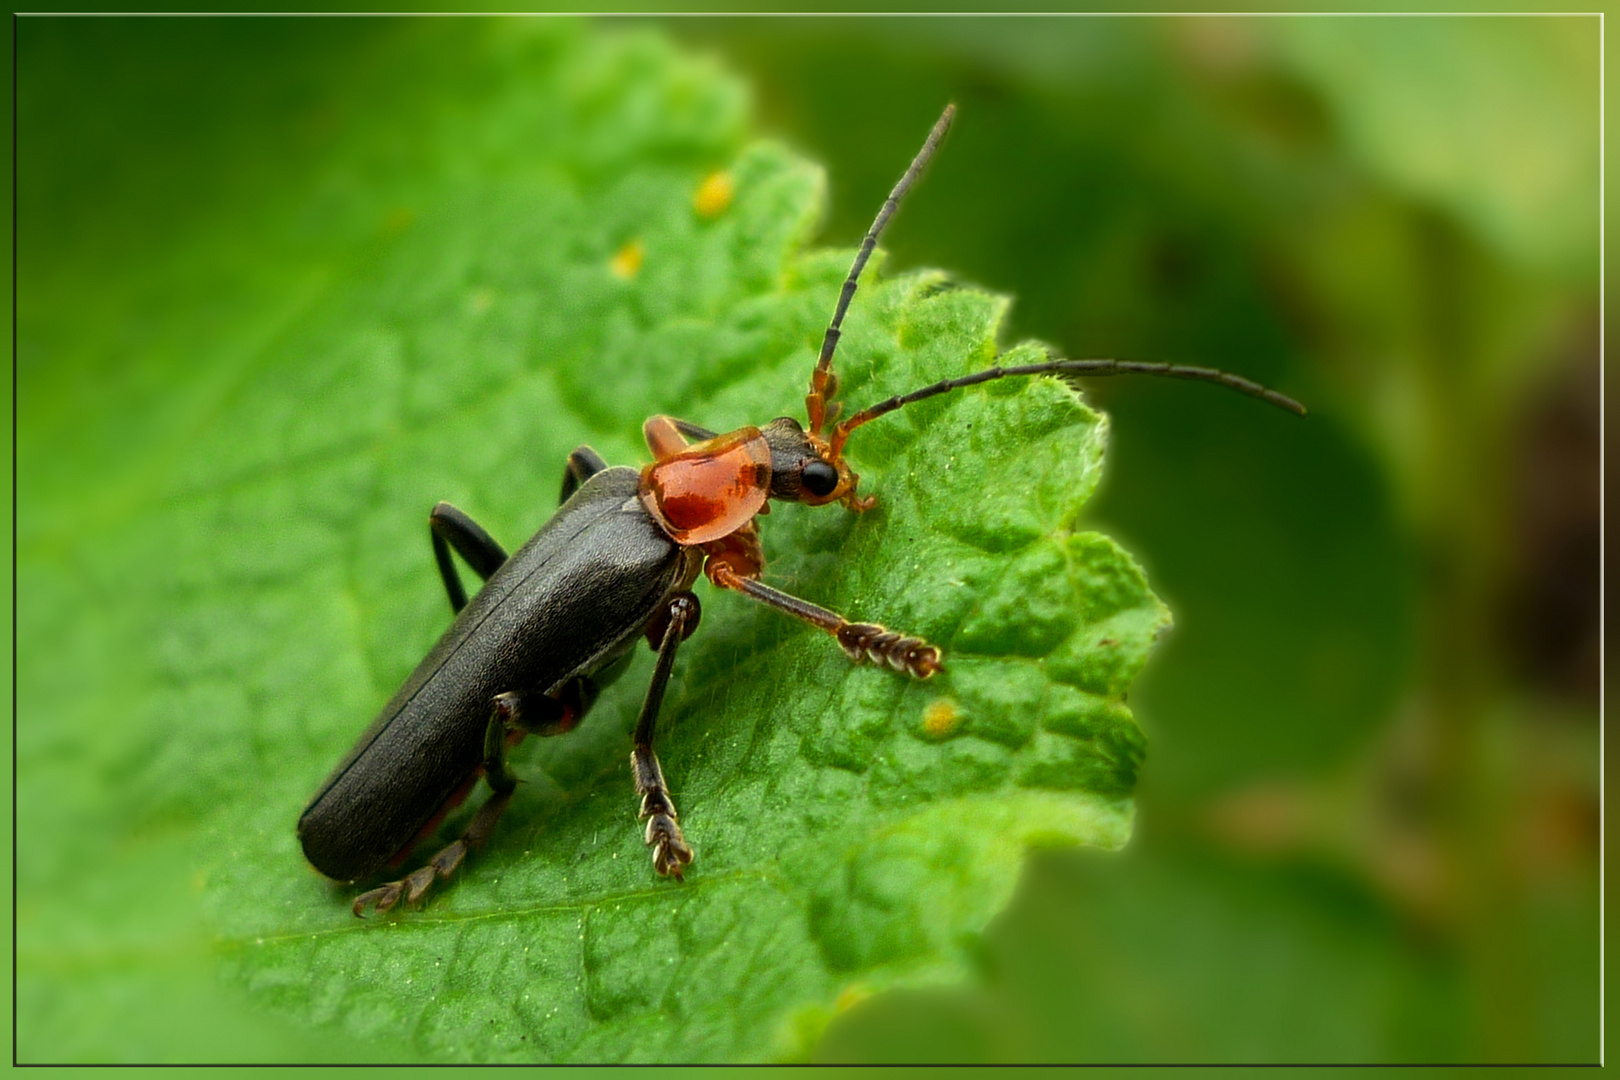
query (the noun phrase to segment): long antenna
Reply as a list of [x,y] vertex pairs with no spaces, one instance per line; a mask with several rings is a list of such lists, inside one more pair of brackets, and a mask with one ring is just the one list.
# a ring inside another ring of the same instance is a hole
[[1093,359],[1081,360],[1065,359],[1004,368],[995,367],[969,375],[942,381],[902,395],[896,395],[862,410],[835,426],[830,445],[834,456],[839,455],[850,432],[863,424],[911,403],[957,389],[1006,377],[1055,373],[1089,376],[1148,375],[1216,383],[1302,416],[1306,415],[1307,409],[1296,400],[1241,376],[1211,368],[1172,364]]
[[922,147],[881,208],[873,224],[866,234],[842,288],[832,319],[825,333],[820,353],[811,380],[811,389],[806,399],[807,414],[813,434],[820,435],[826,415],[826,401],[837,385],[829,368],[841,334],[841,323],[856,290],[858,278],[876,245],[879,236],[898,207],[899,203],[934,153],[954,118],[955,103],[947,105]]

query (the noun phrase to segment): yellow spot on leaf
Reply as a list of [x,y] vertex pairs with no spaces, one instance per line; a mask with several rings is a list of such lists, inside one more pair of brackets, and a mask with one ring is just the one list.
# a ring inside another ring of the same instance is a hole
[[928,705],[923,711],[923,730],[929,737],[942,738],[952,733],[958,725],[961,715],[955,702],[949,699],[941,698]]
[[716,217],[730,206],[735,193],[735,184],[731,175],[724,171],[717,171],[706,178],[698,188],[694,196],[693,205],[697,214],[706,218]]
[[623,280],[632,280],[639,272],[645,259],[645,249],[640,240],[632,240],[621,248],[610,260],[610,269],[613,274]]

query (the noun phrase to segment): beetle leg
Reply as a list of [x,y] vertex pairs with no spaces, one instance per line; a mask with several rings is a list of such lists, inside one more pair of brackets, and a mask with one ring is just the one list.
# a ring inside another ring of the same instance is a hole
[[685,438],[700,441],[705,441],[719,437],[718,433],[685,420],[673,417],[669,419],[674,426]]
[[373,905],[378,913],[388,912],[402,900],[408,905],[417,903],[436,880],[449,879],[461,865],[470,849],[480,847],[487,841],[510,802],[513,791],[497,789],[479,809],[460,837],[435,855],[425,864],[401,880],[391,882],[362,894],[354,900],[352,910],[356,916],[362,916],[367,905]]
[[467,595],[450,556],[450,548],[454,548],[483,580],[487,580],[507,559],[507,553],[488,533],[467,515],[449,503],[440,501],[430,514],[430,530],[434,555],[454,612],[459,613],[467,604]]
[[716,586],[736,591],[832,634],[840,646],[854,662],[881,664],[917,678],[929,678],[943,667],[939,648],[919,638],[900,634],[873,623],[852,623],[836,613],[765,585],[756,578],[741,575],[725,560],[712,560],[705,569]]
[[607,462],[589,446],[582,445],[574,450],[568,457],[562,483],[559,504],[565,503],[585,480],[608,467]]
[[357,897],[353,904],[356,916],[370,903],[380,912],[386,912],[403,900],[409,905],[418,901],[435,881],[450,878],[460,867],[469,850],[483,846],[506,809],[519,779],[507,765],[506,750],[514,737],[520,741],[523,735],[552,736],[571,731],[595,703],[600,691],[596,680],[582,675],[566,683],[552,695],[535,691],[502,693],[495,698],[485,736],[483,769],[493,793],[478,811],[461,836],[405,878],[381,886]]
[[[385,884],[358,896],[353,903],[353,912],[360,917],[369,903],[380,913],[387,912],[402,900],[408,905],[417,903],[436,880],[448,879],[460,868],[469,850],[484,845],[508,805],[519,780],[506,763],[507,734],[523,695],[507,693],[496,697],[485,735],[483,769],[492,793],[457,839],[434,855],[429,861],[402,879]],[[567,707],[555,701],[558,714],[565,713]],[[536,693],[533,698],[554,701]]]
[[656,666],[636,725],[631,763],[637,791],[643,796],[638,818],[647,821],[645,844],[654,848],[653,861],[658,874],[682,880],[684,866],[692,861],[693,853],[685,841],[678,823],[678,815],[668,791],[653,745],[656,722],[679,644],[696,624],[700,615],[700,607],[694,594],[684,592],[673,595],[660,619],[667,617],[658,651]]
[[[491,720],[491,731],[499,729],[503,736],[511,730],[543,737],[561,735],[573,730],[595,702],[600,692],[598,681],[583,675],[570,680],[550,694],[533,691],[501,693],[494,698],[495,710]],[[486,758],[489,752],[491,736],[486,736]]]

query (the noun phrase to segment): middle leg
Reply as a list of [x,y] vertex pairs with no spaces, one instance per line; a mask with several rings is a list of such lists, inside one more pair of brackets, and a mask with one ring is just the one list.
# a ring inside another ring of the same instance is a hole
[[679,644],[695,629],[701,613],[696,595],[684,592],[673,595],[659,621],[662,629],[656,665],[636,726],[631,761],[632,772],[642,801],[638,817],[647,821],[645,844],[654,849],[653,862],[658,874],[682,880],[684,867],[691,862],[694,854],[685,841],[678,822],[678,815],[666,785],[653,745],[656,722]]

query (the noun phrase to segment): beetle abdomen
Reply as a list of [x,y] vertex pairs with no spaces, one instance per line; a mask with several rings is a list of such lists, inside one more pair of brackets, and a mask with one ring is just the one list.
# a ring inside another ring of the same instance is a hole
[[679,579],[684,562],[680,548],[656,526],[636,499],[637,471],[620,467],[594,474],[538,533],[494,573],[325,782],[300,817],[298,831],[306,858],[326,876],[350,882],[373,874],[410,843],[440,807],[479,765],[494,695],[509,691],[549,691],[572,677],[596,671],[630,648]]

